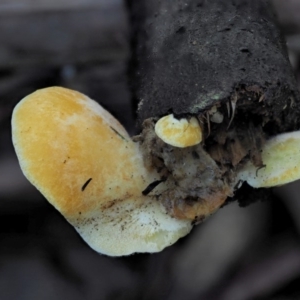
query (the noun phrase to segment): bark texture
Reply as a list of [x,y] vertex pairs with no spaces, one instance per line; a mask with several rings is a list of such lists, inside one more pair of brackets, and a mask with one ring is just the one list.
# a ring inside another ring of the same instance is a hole
[[[277,25],[276,19],[268,0],[230,0],[226,1],[218,0],[207,1],[203,0],[190,0],[186,1],[174,0],[152,0],[132,2],[132,13],[139,12],[139,17],[135,17],[136,23],[135,55],[136,59],[135,72],[136,80],[135,92],[139,103],[138,115],[140,124],[146,119],[152,117],[160,117],[169,113],[173,113],[177,116],[184,116],[190,114],[197,115],[207,110],[217,103],[228,101],[237,90],[237,98],[246,97],[251,101],[262,100],[273,119],[281,119],[280,126],[270,131],[281,131],[292,130],[298,127],[299,121],[298,108],[289,110],[290,105],[299,103],[299,97],[294,76],[289,63],[285,42]],[[288,109],[282,114],[283,108]],[[243,96],[239,93],[243,89]]]
[[[202,144],[203,149],[218,166],[218,171],[214,175],[222,174],[223,190],[230,190],[227,196],[235,190],[234,181],[235,175],[249,159],[258,168],[264,166],[261,157],[261,148],[265,140],[269,137],[282,132],[298,130],[300,124],[299,95],[295,78],[289,61],[285,41],[277,24],[276,17],[269,2],[265,0],[213,0],[209,1],[152,0],[148,1],[129,1],[134,23],[134,62],[133,66],[135,82],[134,93],[138,103],[138,123],[140,127],[144,123],[139,142],[145,145],[145,157],[152,157],[152,162],[161,161],[165,164],[167,160],[162,158],[168,150],[152,140],[152,146],[146,145],[149,134],[146,119],[154,123],[162,116],[172,113],[178,118],[192,116],[197,116],[204,131],[205,140]],[[194,190],[202,193],[203,177],[198,177],[201,182],[191,189],[189,185],[184,185],[187,191],[184,198],[181,193],[178,199],[184,199],[186,207],[197,206],[188,203]],[[240,198],[244,204],[264,198],[260,196],[260,191],[256,190],[255,195],[250,193]],[[170,175],[167,180],[175,180],[175,186],[181,186],[180,181],[176,180],[177,164],[175,169],[165,166]],[[203,198],[218,198],[218,190]],[[175,197],[166,196],[167,199],[173,199],[173,207],[179,207]],[[191,199],[198,205],[202,200],[198,196]],[[208,170],[212,169],[211,163],[203,162]],[[223,121],[213,121],[216,117],[216,111]],[[185,152],[181,150],[180,158],[186,157]],[[212,187],[216,187],[216,181],[209,183]],[[159,169],[160,163],[152,165]],[[201,215],[196,211],[196,219]],[[244,187],[240,192],[243,196]]]

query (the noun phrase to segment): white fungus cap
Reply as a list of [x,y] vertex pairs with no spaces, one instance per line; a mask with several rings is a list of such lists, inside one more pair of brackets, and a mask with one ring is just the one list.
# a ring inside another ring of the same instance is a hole
[[156,135],[166,143],[171,145],[177,147],[183,148],[199,144],[202,140],[202,130],[198,121],[194,116],[188,120],[184,118],[180,119],[176,119],[172,114],[160,118],[155,125],[155,131]]
[[98,104],[84,95],[80,93],[59,87],[53,87],[36,91],[22,100],[14,110],[12,120],[13,143],[23,172],[30,182],[37,187],[47,199],[76,229],[85,241],[95,250],[106,255],[117,256],[127,255],[136,252],[157,252],[177,241],[181,237],[185,236],[192,228],[190,221],[175,219],[168,215],[164,207],[152,197],[142,195],[142,191],[152,182],[160,179],[156,173],[145,168],[138,145],[132,142],[126,131],[118,121]]
[[271,187],[281,185],[300,179],[300,134],[299,130],[294,132],[281,134],[274,137],[267,141],[263,147],[262,152],[262,159],[264,166],[259,169],[249,162],[240,172],[238,176],[238,180],[247,181],[249,185],[256,188],[265,187]]

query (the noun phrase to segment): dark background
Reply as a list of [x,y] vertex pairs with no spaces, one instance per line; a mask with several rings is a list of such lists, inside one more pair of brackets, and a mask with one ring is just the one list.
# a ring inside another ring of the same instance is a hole
[[[188,300],[198,299],[235,300],[258,299],[300,299],[300,196],[300,183],[294,183],[274,190],[272,198],[268,202],[254,204],[246,208],[240,208],[234,203],[222,209],[203,224],[196,227],[190,235],[158,254],[142,254],[121,258],[110,258],[95,253],[82,241],[75,231],[24,177],[21,172],[11,142],[10,118],[13,108],[20,99],[39,88],[55,85],[59,85],[83,92],[99,102],[119,119],[131,134],[135,133],[135,117],[130,97],[126,74],[130,55],[130,36],[129,19],[124,2],[120,0],[0,0],[0,296],[0,300],[101,299],[143,299]],[[274,0],[281,25],[287,39],[291,62],[300,83],[300,0]]]

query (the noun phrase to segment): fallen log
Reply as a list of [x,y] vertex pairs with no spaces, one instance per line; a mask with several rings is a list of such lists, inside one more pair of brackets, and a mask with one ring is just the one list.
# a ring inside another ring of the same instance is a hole
[[[143,130],[141,135],[135,139],[144,147],[144,156],[149,165],[154,166],[175,180],[177,186],[181,186],[176,193],[168,194],[161,200],[176,216],[179,205],[183,205],[187,210],[201,199],[208,199],[221,191],[230,201],[237,194],[242,205],[267,197],[269,191],[265,189],[248,190],[247,184],[236,194],[237,187],[232,187],[232,180],[236,173],[249,161],[259,169],[265,167],[261,154],[265,141],[277,134],[298,130],[300,124],[299,93],[294,75],[289,62],[285,41],[278,26],[275,14],[269,1],[262,0],[249,1],[245,0],[183,1],[154,0],[150,1],[128,1],[133,23],[133,64],[132,75],[134,79],[133,93],[138,105],[138,124]],[[179,120],[196,117],[203,132],[202,146],[194,150],[202,153],[201,166],[197,174],[202,181],[192,185],[186,184],[187,171],[182,172],[180,176],[175,176],[180,168],[178,156],[183,159],[187,154],[187,149],[170,151],[171,146],[161,141],[154,132],[158,120],[167,115],[172,115]],[[167,161],[176,151],[177,159],[171,164]],[[183,204],[181,199],[189,199],[188,204]],[[209,170],[210,174],[203,178],[202,174]],[[200,221],[199,212],[194,213]]]
[[138,22],[135,52],[137,60],[133,66],[137,75],[136,96],[140,100],[138,114],[142,129],[141,133],[132,139],[119,122],[98,104],[83,94],[60,87],[42,89],[24,98],[14,109],[12,120],[12,133],[14,145],[23,173],[65,217],[76,229],[85,241],[98,252],[114,256],[126,255],[136,252],[157,252],[172,244],[191,231],[193,225],[201,222],[233,198],[255,201],[261,199],[268,189],[258,189],[284,184],[300,178],[300,165],[299,96],[281,35],[267,1],[187,1],[153,0],[130,3],[133,10],[138,8]]

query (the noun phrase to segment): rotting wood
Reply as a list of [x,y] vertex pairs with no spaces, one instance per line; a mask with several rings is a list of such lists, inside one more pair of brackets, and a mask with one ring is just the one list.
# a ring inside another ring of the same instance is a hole
[[[133,14],[135,36],[134,41],[134,95],[139,102],[138,109],[138,121],[139,127],[146,120],[142,134],[136,139],[145,146],[145,157],[149,164],[170,173],[174,177],[181,157],[177,152],[177,159],[171,168],[165,164],[169,147],[164,147],[153,135],[153,125],[160,117],[172,113],[178,118],[196,116],[205,127],[206,139],[203,145],[204,150],[212,157],[219,167],[220,173],[213,179],[224,181],[223,188],[230,197],[232,191],[232,175],[249,159],[258,168],[263,166],[260,155],[260,150],[266,138],[282,132],[298,130],[300,126],[299,93],[289,61],[285,43],[269,1],[265,0],[248,1],[244,0],[183,1],[153,0],[135,2],[129,0],[129,6]],[[195,202],[199,194],[199,187],[208,190],[208,194],[203,199],[208,199],[215,185],[211,182],[205,187],[202,180],[198,185],[193,182],[194,189],[177,181],[176,186],[185,186],[177,195],[172,194],[174,205],[178,207],[178,199],[184,199],[184,193],[192,193],[198,189],[195,197],[186,197]],[[211,123],[209,118],[216,109],[225,117],[222,124]],[[207,159],[207,170],[212,170],[212,164]]]

